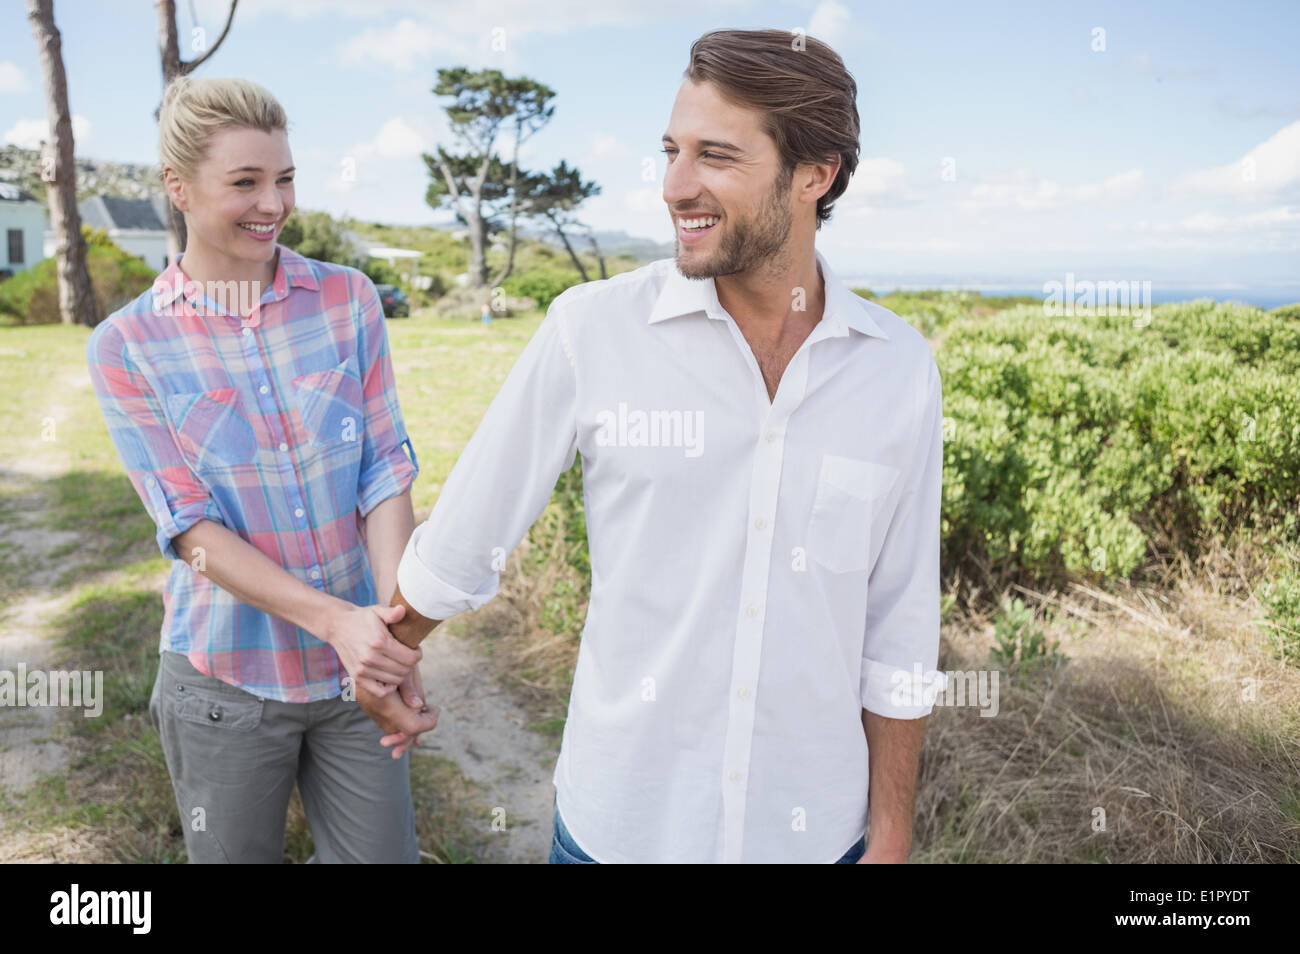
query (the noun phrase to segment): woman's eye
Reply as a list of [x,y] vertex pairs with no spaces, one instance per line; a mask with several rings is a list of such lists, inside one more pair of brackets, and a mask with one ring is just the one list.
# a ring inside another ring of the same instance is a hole
[[242,179],[233,184],[237,186],[241,186],[247,184],[252,184],[252,179]]

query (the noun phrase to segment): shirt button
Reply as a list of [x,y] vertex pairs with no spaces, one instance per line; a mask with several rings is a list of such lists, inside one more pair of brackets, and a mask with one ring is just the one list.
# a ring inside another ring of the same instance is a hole
[[740,778],[740,773],[736,771],[732,771],[729,776],[729,780],[733,782],[738,782]]
[[295,508],[294,514],[296,517],[301,518],[304,516],[304,510],[301,508]]
[[314,568],[310,571],[310,575],[312,579],[321,579],[321,572],[318,568]]
[[264,395],[268,393],[268,387],[265,385],[261,385],[259,388],[259,392]]
[[753,604],[749,604],[746,608],[745,612],[746,616],[750,618],[754,618],[757,614],[757,609]]
[[755,527],[760,530],[764,529],[766,525],[765,519],[760,517],[755,522]]
[[243,329],[243,336],[252,336],[252,328],[245,326]]
[[288,445],[284,442],[279,442],[279,450],[282,452],[288,452]]
[[149,476],[146,480],[146,484],[151,487],[157,484],[156,478]]
[[775,441],[777,436],[776,432],[772,430],[768,430],[765,435],[766,439],[769,443]]
[[742,688],[738,690],[737,695],[738,697],[743,699],[749,696],[749,688]]

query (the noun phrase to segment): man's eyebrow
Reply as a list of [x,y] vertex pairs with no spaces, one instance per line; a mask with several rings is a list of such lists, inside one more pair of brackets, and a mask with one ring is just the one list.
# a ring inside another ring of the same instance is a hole
[[[717,148],[739,153],[743,153],[745,151],[740,147],[726,141],[710,140],[698,140],[698,146],[706,148]],[[676,145],[676,143],[666,132],[662,137],[662,141]]]
[[[227,175],[233,174],[237,172],[255,172],[259,173],[263,171],[261,167],[249,166],[242,166],[228,171]],[[280,175],[295,171],[296,167],[290,166],[280,172]]]

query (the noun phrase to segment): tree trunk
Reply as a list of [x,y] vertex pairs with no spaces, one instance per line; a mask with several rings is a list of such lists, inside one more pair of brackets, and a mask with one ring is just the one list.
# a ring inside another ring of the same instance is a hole
[[[174,0],[157,0],[158,36],[164,91],[169,83],[178,76],[187,75],[214,53],[228,35],[239,0],[232,0],[225,24],[219,37],[202,55],[191,61],[183,61],[180,56]],[[187,241],[187,232],[183,214],[167,201],[168,258],[173,261],[184,251]],[[155,111],[155,120],[159,117],[161,104],[159,110]]]
[[601,277],[602,281],[608,277],[605,259],[599,248],[598,244],[595,238],[594,232],[590,226],[584,226],[590,244],[599,264]]
[[517,223],[518,201],[517,189],[518,175],[517,161],[520,144],[521,124],[517,119],[516,126],[516,135],[511,164],[511,169],[508,185],[511,197],[510,208],[510,224],[508,238],[507,261],[502,271],[492,279],[490,284],[494,288],[499,286],[512,272],[515,255],[517,238]]
[[81,230],[81,221],[76,201],[75,150],[67,93],[66,74],[61,55],[61,36],[54,22],[52,0],[29,0],[28,15],[39,50],[46,94],[47,115],[54,139],[43,143],[42,177],[45,181],[51,225],[57,237],[57,270],[61,319],[64,324],[81,324],[92,328],[98,321],[92,287],[87,267],[87,249]]
[[[156,7],[158,18],[158,34],[164,91],[172,79],[182,74],[175,14],[175,0],[158,0]],[[184,251],[187,241],[187,232],[183,214],[172,205],[169,198],[167,204],[168,259],[172,262]]]
[[583,265],[568,240],[559,220],[555,214],[548,210],[546,214],[551,221],[574,265],[578,271],[584,283],[588,282],[589,278]]

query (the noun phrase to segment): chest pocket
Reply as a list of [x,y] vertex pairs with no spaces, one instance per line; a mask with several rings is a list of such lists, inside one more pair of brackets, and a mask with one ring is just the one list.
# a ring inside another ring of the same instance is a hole
[[182,449],[198,473],[206,473],[253,462],[257,452],[256,434],[246,419],[239,391],[233,387],[202,392],[167,395],[166,401],[167,411],[177,432]]
[[313,447],[329,450],[355,451],[359,456],[363,432],[362,387],[355,356],[350,356],[335,368],[309,373],[293,379],[294,392],[304,429]]
[[879,534],[884,532],[885,503],[901,472],[899,468],[864,460],[824,454],[807,534],[809,556],[833,572],[842,573],[865,570],[869,565],[873,532]]

